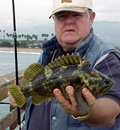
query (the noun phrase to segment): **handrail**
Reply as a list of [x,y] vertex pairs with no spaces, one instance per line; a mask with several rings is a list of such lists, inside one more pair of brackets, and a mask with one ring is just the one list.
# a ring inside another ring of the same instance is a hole
[[[15,128],[17,126],[16,122],[17,118],[17,111],[15,107],[13,110],[9,112],[6,116],[1,119],[0,120],[0,130],[6,130],[9,126],[10,128],[10,130],[14,130],[13,129],[14,126]],[[10,84],[14,84],[15,76],[14,71],[13,73],[7,74],[3,76],[0,77],[0,101],[1,101],[8,97],[7,94],[8,93],[7,86]],[[18,74],[19,80],[23,77],[24,70],[20,70]],[[21,115],[23,113],[22,109],[21,111]],[[13,126],[12,128],[11,127],[12,126]]]

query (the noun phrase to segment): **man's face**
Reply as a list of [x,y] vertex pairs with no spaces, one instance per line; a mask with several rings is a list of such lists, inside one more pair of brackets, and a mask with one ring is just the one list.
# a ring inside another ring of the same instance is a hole
[[59,43],[62,47],[64,51],[71,51],[75,49],[78,45],[81,42],[87,37],[90,32],[95,15],[95,13],[91,13],[90,18],[88,18],[88,14],[87,12],[83,13],[73,12],[67,11],[63,11],[65,12],[60,12],[55,14],[53,17],[55,24],[55,31],[57,39]]

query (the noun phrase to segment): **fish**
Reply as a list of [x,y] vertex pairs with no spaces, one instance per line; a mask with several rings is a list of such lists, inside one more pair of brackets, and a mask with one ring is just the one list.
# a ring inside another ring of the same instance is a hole
[[27,101],[28,97],[32,96],[32,103],[35,105],[39,105],[44,102],[48,103],[49,102],[55,97],[53,93],[54,88],[59,88],[61,91],[64,97],[69,100],[69,97],[66,92],[66,86],[70,85],[73,86],[74,90],[74,94],[75,100],[78,104],[78,105],[83,112],[88,112],[90,108],[89,107],[83,95],[82,94],[82,89],[84,88],[88,88],[96,98],[103,95],[104,94],[114,86],[115,82],[109,77],[94,69],[90,66],[90,61],[86,61],[85,55],[82,59],[79,54],[75,55],[72,53],[73,54],[68,54],[65,56],[59,57],[47,65],[43,66],[38,63],[34,63],[29,66],[25,71],[23,77],[23,84],[19,85],[10,85],[8,86],[8,90],[11,94],[15,100],[18,106],[18,107],[22,107]]

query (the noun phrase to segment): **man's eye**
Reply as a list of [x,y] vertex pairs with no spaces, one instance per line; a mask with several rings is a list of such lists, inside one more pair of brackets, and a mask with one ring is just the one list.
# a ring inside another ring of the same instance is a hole
[[78,16],[82,16],[82,14],[78,13],[74,14],[71,15],[77,17]]
[[65,18],[67,16],[65,14],[61,14],[56,17],[58,18]]

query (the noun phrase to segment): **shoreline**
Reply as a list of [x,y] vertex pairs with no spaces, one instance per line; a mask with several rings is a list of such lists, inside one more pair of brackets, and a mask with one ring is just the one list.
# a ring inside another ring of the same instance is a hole
[[[42,49],[38,48],[24,48],[20,47],[20,49],[18,46],[17,51],[18,52],[30,52],[41,53],[42,51]],[[14,47],[0,47],[0,51],[14,51]]]

